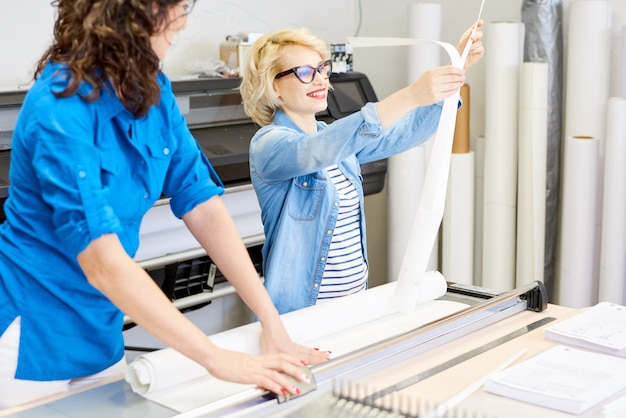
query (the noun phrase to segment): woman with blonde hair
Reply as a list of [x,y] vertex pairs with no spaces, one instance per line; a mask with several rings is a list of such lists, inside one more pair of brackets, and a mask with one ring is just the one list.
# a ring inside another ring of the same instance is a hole
[[[464,70],[448,65],[430,69],[409,85],[377,103],[368,103],[360,111],[329,124],[316,120],[316,113],[326,110],[332,66],[327,45],[305,28],[280,30],[262,37],[252,45],[240,88],[246,112],[261,127],[250,142],[250,166],[251,178],[261,207],[266,241],[263,248],[263,269],[266,287],[279,312],[284,313],[315,304],[321,301],[352,294],[367,289],[368,269],[362,182],[360,164],[383,159],[416,146],[430,138],[436,129],[441,113],[443,100],[460,89],[465,80],[465,70],[479,60],[483,54],[482,33],[479,29],[472,36],[473,44]],[[471,28],[461,38],[458,47],[461,52],[471,33]]]

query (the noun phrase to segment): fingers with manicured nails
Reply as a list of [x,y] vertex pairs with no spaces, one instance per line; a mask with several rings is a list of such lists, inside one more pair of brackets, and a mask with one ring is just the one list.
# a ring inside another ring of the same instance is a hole
[[285,375],[288,375],[299,381],[305,381],[307,376],[303,373],[301,360],[291,355],[285,354],[276,354],[254,355],[216,348],[211,359],[207,359],[205,367],[214,376],[220,379],[238,383],[255,385],[278,394],[284,393],[283,389],[293,395],[298,394],[297,389]]
[[286,353],[305,361],[308,364],[314,365],[327,360],[328,356],[323,352],[307,347],[295,343],[290,339],[286,333],[281,332],[277,332],[273,330],[266,330],[264,327],[261,335],[260,342],[262,352],[266,354],[281,353]]

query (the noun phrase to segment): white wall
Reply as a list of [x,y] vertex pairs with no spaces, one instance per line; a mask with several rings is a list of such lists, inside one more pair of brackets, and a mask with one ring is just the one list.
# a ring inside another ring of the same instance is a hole
[[[288,0],[238,0],[221,2],[209,0],[199,0],[188,20],[188,26],[170,52],[163,69],[171,76],[186,74],[185,67],[197,60],[203,61],[218,57],[219,45],[226,35],[242,32],[268,32],[284,27],[306,26],[330,42],[344,42],[346,37],[352,34],[357,16],[356,0],[327,1],[323,0],[305,5],[301,3],[302,9],[298,9],[298,3]],[[0,54],[2,65],[0,65],[0,91],[13,90],[21,88],[30,81],[34,64],[51,40],[54,18],[54,13],[49,0],[0,0]]]

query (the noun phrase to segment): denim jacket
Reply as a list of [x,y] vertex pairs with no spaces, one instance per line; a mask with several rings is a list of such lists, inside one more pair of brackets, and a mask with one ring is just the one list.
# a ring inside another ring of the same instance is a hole
[[381,126],[375,103],[368,103],[360,111],[329,124],[318,121],[316,133],[305,133],[283,112],[278,109],[272,123],[260,129],[250,141],[250,163],[251,179],[260,204],[266,240],[262,250],[265,285],[280,314],[316,304],[317,297],[338,212],[339,195],[326,174],[326,167],[336,163],[356,188],[361,204],[361,223],[362,245],[367,259],[362,180],[360,164],[383,159],[423,143],[435,132],[441,113],[441,104],[418,108],[408,114],[386,130]]

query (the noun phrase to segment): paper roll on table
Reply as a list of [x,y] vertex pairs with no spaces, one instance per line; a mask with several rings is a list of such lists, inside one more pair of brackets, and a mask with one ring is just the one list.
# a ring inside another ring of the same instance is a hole
[[[413,312],[399,313],[389,302],[395,294],[396,282],[383,285],[349,296],[320,303],[314,306],[282,315],[283,322],[289,334],[295,342],[308,346],[331,350],[335,358],[391,337],[407,332],[425,324],[466,308],[465,303],[437,300],[447,292],[446,283],[440,273],[428,273],[427,278],[415,292],[418,296]],[[201,366],[171,348],[167,348],[139,356],[128,367],[126,379],[136,393],[179,412],[183,412],[251,390],[255,386],[230,383],[214,378]],[[254,354],[259,353],[260,324],[257,322],[209,336],[210,340],[218,346],[227,349]]]

